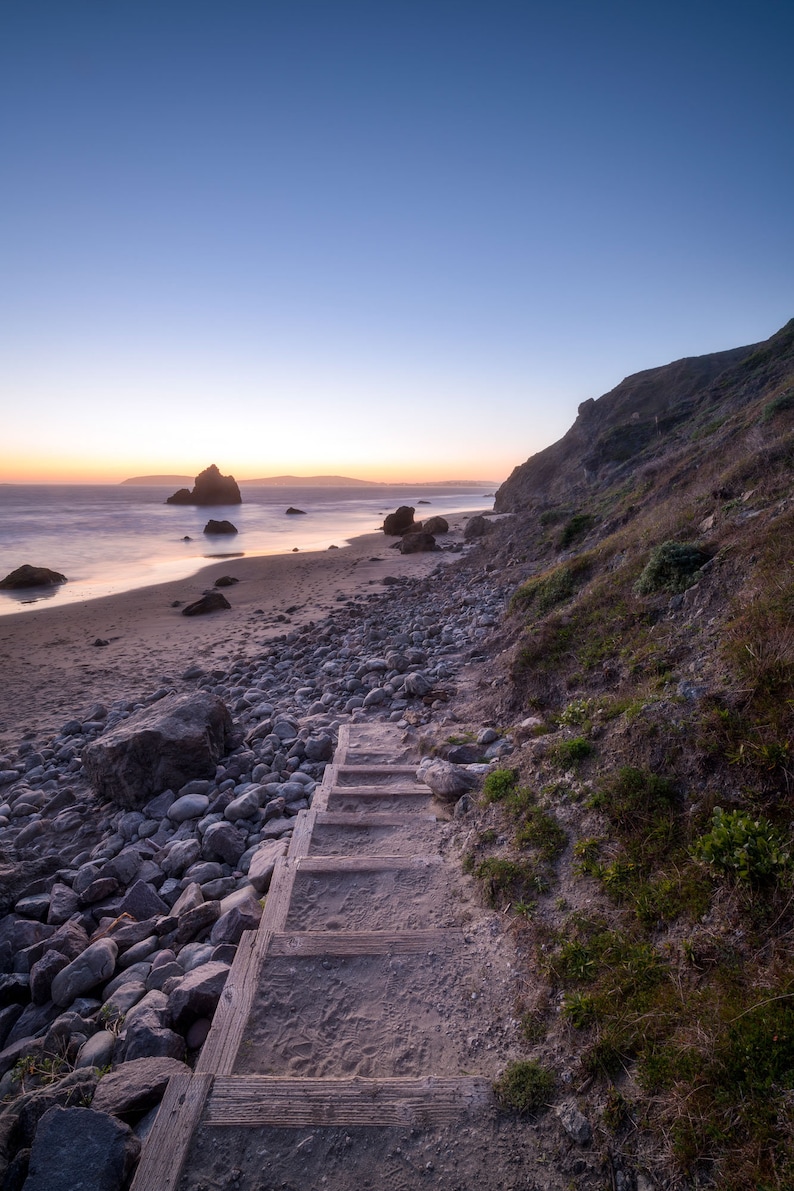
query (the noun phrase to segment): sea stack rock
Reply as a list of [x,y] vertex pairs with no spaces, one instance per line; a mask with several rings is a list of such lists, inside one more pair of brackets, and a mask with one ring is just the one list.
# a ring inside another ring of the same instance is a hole
[[168,504],[210,506],[241,504],[242,499],[238,485],[232,476],[222,476],[217,466],[212,464],[197,476],[192,491],[185,488],[179,490],[166,500]]
[[13,590],[33,587],[52,586],[67,582],[66,576],[47,568],[33,566],[25,564],[10,573],[0,581],[0,589]]
[[237,528],[229,520],[220,520],[210,519],[202,531],[206,534],[238,534]]

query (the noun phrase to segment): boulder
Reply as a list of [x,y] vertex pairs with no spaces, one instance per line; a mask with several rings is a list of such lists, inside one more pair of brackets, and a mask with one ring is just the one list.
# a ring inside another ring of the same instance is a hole
[[428,519],[424,523],[423,528],[425,532],[433,535],[444,534],[449,531],[449,522],[443,517],[437,515]]
[[306,515],[306,511],[291,506],[286,509],[286,515]]
[[24,1185],[27,1191],[76,1191],[118,1191],[126,1182],[140,1153],[140,1143],[128,1126],[114,1117],[93,1108],[52,1106],[42,1117],[37,1128],[30,1156],[29,1173]]
[[232,722],[228,709],[218,696],[203,691],[180,695],[168,695],[151,707],[141,710],[111,729],[83,750],[82,761],[89,778],[98,794],[120,806],[135,809],[141,807],[154,795],[170,787],[178,789],[191,779],[213,777],[218,760],[232,743]]
[[219,917],[212,929],[209,941],[215,945],[226,943],[235,945],[239,943],[243,933],[248,930],[256,931],[263,912],[262,907],[252,893],[242,902],[235,905]]
[[384,533],[391,536],[398,536],[404,534],[414,522],[414,516],[415,508],[410,506],[400,506],[395,512],[386,516],[382,528]]
[[433,793],[444,800],[455,801],[462,795],[478,785],[477,778],[466,769],[437,758],[427,758],[421,762],[417,772],[417,780],[430,787]]
[[203,532],[210,535],[231,535],[239,533],[237,529],[232,522],[225,519],[222,520],[210,519],[205,526]]
[[193,616],[200,615],[220,610],[226,610],[231,608],[230,602],[219,592],[210,592],[185,607],[182,611],[182,616]]
[[406,533],[399,544],[399,552],[402,554],[409,554],[421,552],[430,552],[439,549],[433,535],[426,532],[422,531],[413,533]]
[[266,893],[269,888],[276,863],[279,858],[287,855],[289,844],[284,840],[273,840],[261,843],[251,859],[248,872],[248,879],[251,885],[258,895]]
[[168,1005],[169,1016],[174,1029],[184,1031],[195,1021],[201,1018],[211,1018],[216,1008],[229,972],[229,965],[211,960],[199,966],[186,974],[169,996]]
[[179,490],[165,501],[170,504],[208,506],[242,504],[242,499],[238,485],[232,476],[222,476],[216,465],[212,464],[197,476],[192,491],[184,488]]
[[126,1062],[123,1066],[103,1077],[92,1102],[97,1109],[118,1116],[143,1113],[161,1101],[171,1075],[189,1074],[189,1068],[183,1063],[171,1058],[142,1058]]
[[62,574],[46,568],[33,566],[25,564],[10,573],[0,581],[0,589],[9,590],[25,589],[33,587],[52,586],[67,582],[67,578]]
[[51,987],[52,1002],[62,1007],[68,1006],[74,999],[110,979],[114,971],[118,950],[116,944],[109,939],[101,939],[91,945],[80,955],[54,976]]
[[246,849],[246,839],[231,823],[224,821],[213,823],[206,831],[202,841],[202,854],[205,860],[216,860],[234,866]]
[[232,576],[226,575],[218,578],[213,585],[216,587],[226,587],[236,585],[239,581],[239,579]]
[[494,524],[491,520],[480,514],[469,519],[464,529],[464,540],[470,541],[484,536],[493,529]]

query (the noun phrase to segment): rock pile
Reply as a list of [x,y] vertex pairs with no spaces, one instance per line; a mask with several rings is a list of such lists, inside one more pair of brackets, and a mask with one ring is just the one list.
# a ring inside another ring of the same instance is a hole
[[[45,747],[27,740],[0,761],[0,988],[0,1098],[12,1097],[0,1113],[0,1181],[13,1175],[21,1187],[26,1169],[46,1180],[47,1156],[63,1127],[57,1112],[92,1103],[81,1128],[102,1138],[119,1118],[141,1130],[164,1088],[162,1064],[193,1062],[209,1030],[237,945],[245,931],[256,929],[277,857],[285,855],[298,811],[307,807],[334,749],[338,726],[347,717],[378,717],[410,726],[424,723],[454,694],[456,673],[463,662],[475,658],[501,615],[502,598],[487,574],[456,574],[446,568],[425,580],[405,580],[346,602],[328,617],[261,645],[258,655],[209,672],[192,665],[171,687],[163,687],[142,701],[95,706],[69,720]],[[177,711],[190,707],[215,725],[212,745],[187,770],[178,754],[193,749],[182,742],[170,755],[168,733],[180,740]],[[132,1086],[134,1075],[139,1095],[135,1110],[120,1107],[112,1088]],[[136,1141],[122,1132],[110,1147],[123,1168]],[[498,738],[482,748],[480,760],[496,757],[512,747]],[[54,1071],[62,1078],[42,1087]]]

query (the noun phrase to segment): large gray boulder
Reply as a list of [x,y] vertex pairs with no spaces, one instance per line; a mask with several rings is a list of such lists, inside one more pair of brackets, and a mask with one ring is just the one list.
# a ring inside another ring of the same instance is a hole
[[410,554],[422,552],[430,552],[438,549],[435,538],[432,534],[423,531],[419,532],[410,532],[405,534],[399,544],[399,552],[402,554]]
[[232,721],[228,709],[221,699],[207,692],[195,692],[182,695],[169,695],[150,707],[134,714],[100,737],[82,752],[83,765],[97,793],[120,806],[135,809],[142,807],[153,796],[168,788],[178,789],[194,778],[212,778],[219,759],[233,743]]
[[195,1021],[201,1018],[211,1018],[215,1011],[229,972],[229,966],[218,961],[210,961],[187,973],[170,995],[168,1001],[168,1012],[174,1030],[182,1031],[186,1029]]
[[144,1112],[159,1102],[164,1094],[169,1080],[173,1075],[189,1073],[189,1069],[184,1063],[171,1058],[155,1057],[139,1059],[124,1063],[121,1067],[103,1077],[94,1097],[93,1106],[99,1110],[119,1116]]

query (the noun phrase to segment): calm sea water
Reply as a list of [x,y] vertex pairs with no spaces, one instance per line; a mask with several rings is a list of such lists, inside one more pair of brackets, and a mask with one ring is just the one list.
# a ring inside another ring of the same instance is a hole
[[[475,487],[441,488],[321,488],[241,486],[243,505],[203,508],[165,505],[174,487],[79,485],[0,485],[0,578],[25,563],[65,573],[69,582],[46,592],[0,592],[0,615],[23,612],[41,599],[59,603],[75,602],[191,575],[213,558],[260,555],[324,549],[333,544],[341,546],[352,537],[379,529],[385,515],[402,503],[417,506],[417,518],[492,507],[493,491]],[[209,518],[231,520],[240,532],[236,535],[208,537],[202,531]],[[306,516],[286,515],[289,505],[305,510]]]

